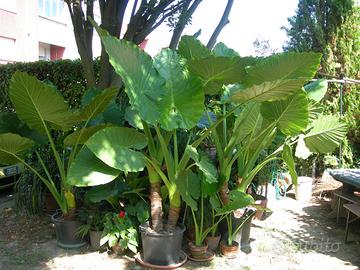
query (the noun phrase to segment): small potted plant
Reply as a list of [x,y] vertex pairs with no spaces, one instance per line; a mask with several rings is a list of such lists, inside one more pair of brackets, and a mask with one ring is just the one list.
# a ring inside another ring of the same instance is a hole
[[103,245],[107,243],[110,248],[117,254],[121,254],[127,250],[137,253],[138,243],[138,233],[135,226],[132,221],[128,214],[123,210],[117,213],[111,212],[105,215],[104,224],[104,228],[103,235],[100,242],[100,245]]
[[101,237],[103,233],[104,227],[104,221],[105,215],[97,205],[92,205],[88,208],[84,208],[80,209],[78,215],[80,220],[84,223],[79,229],[77,233],[83,238],[89,234],[91,247],[94,250],[99,250],[101,246],[100,243]]
[[[198,200],[199,203],[190,199],[186,200],[191,212],[195,233],[195,237],[194,241],[189,241],[189,245],[188,245],[190,253],[191,254],[189,258],[196,261],[206,261],[211,260],[214,256],[212,250],[208,251],[208,245],[205,240],[211,231],[216,231],[216,229],[221,220],[226,217],[224,215],[219,218],[215,218],[215,212],[212,221],[212,225],[205,227],[205,218],[204,209],[205,211],[204,200],[208,197],[210,197],[210,200],[215,201],[215,199],[211,199],[212,197],[216,197],[216,193],[218,185],[217,178],[216,176],[214,181],[209,181],[205,174],[201,171],[197,174],[191,172],[188,172],[192,187],[189,191],[190,196],[194,199]],[[205,157],[200,155],[202,159],[204,164]],[[209,169],[211,164],[212,163],[208,163]]]
[[221,239],[221,235],[218,231],[218,227],[219,225],[220,219],[216,214],[215,208],[216,209],[220,208],[221,205],[217,195],[213,195],[215,196],[211,196],[210,200],[211,210],[211,222],[210,229],[211,227],[210,233],[206,236],[205,241],[207,244],[209,249],[213,251],[216,251],[219,245],[220,239]]
[[[96,131],[104,127],[88,127],[91,120],[103,112],[108,104],[116,95],[119,90],[112,88],[106,89],[96,95],[92,95],[88,102],[76,111],[72,111],[58,90],[52,85],[38,80],[34,77],[22,72],[16,71],[11,80],[9,89],[9,95],[17,113],[10,113],[6,116],[12,118],[13,129],[2,131],[0,138],[0,162],[7,164],[20,162],[43,182],[52,195],[61,210],[52,216],[55,228],[57,243],[62,248],[79,248],[87,243],[75,235],[81,224],[76,218],[76,210],[75,186],[70,183],[68,172],[75,158],[79,153],[86,154],[83,144],[84,140]],[[56,172],[54,173],[37,150],[38,146],[49,144],[52,156],[56,163]],[[41,167],[41,171],[24,159],[23,154],[27,151],[34,151]],[[87,155],[87,164],[94,160],[91,156]],[[77,130],[73,129],[76,125]],[[65,138],[66,134],[70,134]]]

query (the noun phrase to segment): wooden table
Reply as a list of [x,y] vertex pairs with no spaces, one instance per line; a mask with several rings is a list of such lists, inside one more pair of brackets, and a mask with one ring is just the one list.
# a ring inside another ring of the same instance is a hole
[[[337,200],[336,204],[336,219],[338,223],[339,218],[342,207],[343,204],[350,202],[357,205],[360,205],[360,197],[355,195],[354,192],[356,189],[360,188],[360,169],[338,169],[334,170],[330,170],[329,173],[334,179],[343,183],[342,191],[335,191],[334,194]],[[329,217],[334,217],[335,211],[329,214]],[[342,216],[345,216],[343,212],[342,210]]]

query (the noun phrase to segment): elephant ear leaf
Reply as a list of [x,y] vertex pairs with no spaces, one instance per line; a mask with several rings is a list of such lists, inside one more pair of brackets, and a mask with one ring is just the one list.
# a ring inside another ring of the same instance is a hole
[[311,123],[311,129],[309,133],[305,134],[304,139],[306,145],[311,152],[324,153],[329,153],[335,150],[340,144],[344,138],[346,134],[347,129],[345,124],[340,122],[336,116],[328,115],[320,115],[319,118]]
[[261,111],[263,117],[272,122],[275,122],[277,126],[283,134],[291,136],[298,134],[306,128],[308,124],[309,113],[308,108],[308,102],[305,91],[302,91],[297,94],[291,96],[285,100],[276,101],[272,102],[265,102],[262,104]]
[[303,53],[290,52],[273,55],[255,62],[257,63],[247,69],[247,74],[244,79],[241,86],[238,91],[233,91],[231,99],[235,102],[239,102],[241,103],[249,100],[264,101],[272,101],[285,99],[289,96],[301,90],[302,86],[314,76],[319,66],[320,62],[321,54],[317,53]]
[[22,72],[17,71],[13,76],[10,83],[10,98],[14,105],[19,119],[23,121],[31,128],[41,133],[46,133],[45,123],[49,124],[56,129],[68,130],[72,126],[74,114],[69,109],[60,93],[52,86],[38,80],[34,77]]
[[176,184],[179,191],[183,200],[184,200],[187,205],[195,211],[197,210],[197,201],[196,201],[200,196],[200,180],[198,175],[189,170],[186,171],[181,173],[180,177],[177,178]]
[[140,150],[147,146],[147,141],[145,135],[131,128],[121,127],[114,127],[105,128],[97,132],[86,141],[85,144],[99,159],[109,166],[122,171],[131,172],[137,172],[142,170],[145,166],[145,158],[143,154],[135,150]]
[[67,146],[73,146],[79,144],[83,144],[95,133],[100,130],[106,128],[104,127],[108,127],[108,125],[102,124],[103,125],[98,125],[85,128],[83,128],[68,135],[64,140],[64,144]]
[[170,49],[163,49],[154,59],[154,65],[161,76],[165,79],[166,83],[165,87],[163,89],[159,102],[160,122],[162,127],[167,130],[172,130],[180,128],[185,129],[190,129],[196,125],[201,117],[204,110],[204,99],[205,99],[201,82],[198,78],[189,74],[185,68],[183,61],[177,53]]
[[328,85],[326,79],[319,79],[304,86],[305,91],[306,91],[309,98],[310,99],[316,102],[318,102],[322,100],[326,93]]
[[67,179],[67,183],[71,185],[81,187],[102,185],[110,182],[116,178],[120,174],[120,170],[115,169],[109,166],[103,162],[94,154],[86,147],[83,147],[77,155],[75,159],[71,164],[68,172]]
[[235,56],[239,56],[239,54],[234,50],[226,46],[224,43],[220,42],[216,44],[212,51],[214,55],[219,56],[231,57]]
[[79,115],[79,120],[87,122],[91,119],[93,119],[101,113],[105,111],[111,101],[114,100],[118,92],[118,88],[109,88],[102,90],[97,94],[91,97],[89,93],[93,93],[94,92],[88,92],[88,98],[87,99],[83,99],[83,103],[87,104],[81,108]]
[[191,36],[183,35],[179,43],[178,50],[178,51],[181,56],[187,59],[205,58],[211,54],[210,50],[197,39],[195,37]]
[[219,94],[222,90],[222,86],[234,83],[240,82],[243,78],[245,74],[245,67],[249,64],[247,58],[216,56],[212,55],[205,58],[193,59],[188,61],[189,69],[192,73],[198,75],[202,79],[204,87],[205,93],[210,95]]
[[109,56],[109,59],[115,71],[122,79],[124,83],[126,92],[129,98],[129,102],[134,109],[139,112],[140,117],[147,122],[151,124],[156,124],[159,118],[160,118],[157,104],[161,90],[165,82],[153,66],[153,62],[151,56],[132,43],[124,40],[120,40],[113,36],[109,35],[106,31],[95,25],[95,27],[100,37],[105,49]]
[[34,142],[31,140],[27,138],[22,137],[16,134],[10,133],[3,133],[5,134],[0,134],[0,163],[7,164],[11,164],[19,162],[20,155],[25,151],[29,149],[34,146]]

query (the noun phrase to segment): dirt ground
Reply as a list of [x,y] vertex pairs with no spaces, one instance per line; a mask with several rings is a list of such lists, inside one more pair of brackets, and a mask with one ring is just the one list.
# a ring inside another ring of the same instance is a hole
[[[209,263],[201,263],[187,262],[181,269],[285,269],[345,269],[359,269],[360,263],[360,241],[359,222],[350,227],[349,240],[352,241],[348,245],[343,244],[345,227],[343,218],[338,225],[335,220],[327,217],[330,210],[328,203],[314,199],[309,203],[300,202],[290,198],[286,198],[278,200],[270,201],[268,206],[273,212],[265,221],[253,221],[251,236],[251,253],[240,252],[236,259],[225,259],[219,256]],[[23,269],[32,270],[39,269],[43,270],[50,269],[56,270],[73,269],[85,270],[106,269],[145,269],[136,264],[131,256],[118,257],[107,253],[92,252],[88,246],[78,250],[65,250],[57,247],[54,238],[54,230],[49,222],[50,218],[46,216],[29,218],[16,214],[8,200],[0,197],[0,270],[10,270]]]

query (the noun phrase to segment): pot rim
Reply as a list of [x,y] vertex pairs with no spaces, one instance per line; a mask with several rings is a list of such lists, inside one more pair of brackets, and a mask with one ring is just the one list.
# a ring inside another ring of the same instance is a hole
[[172,237],[177,236],[183,235],[183,234],[185,230],[186,229],[184,225],[180,224],[179,224],[175,227],[178,229],[171,232],[167,231],[165,231],[157,232],[148,230],[148,228],[150,228],[149,222],[147,222],[138,226],[141,233],[145,234],[147,236],[162,238]]
[[228,247],[237,247],[235,246],[239,247],[239,243],[236,241],[232,241],[233,244],[229,246],[228,244],[227,246],[227,240],[221,240],[220,242],[220,246],[221,245]]

